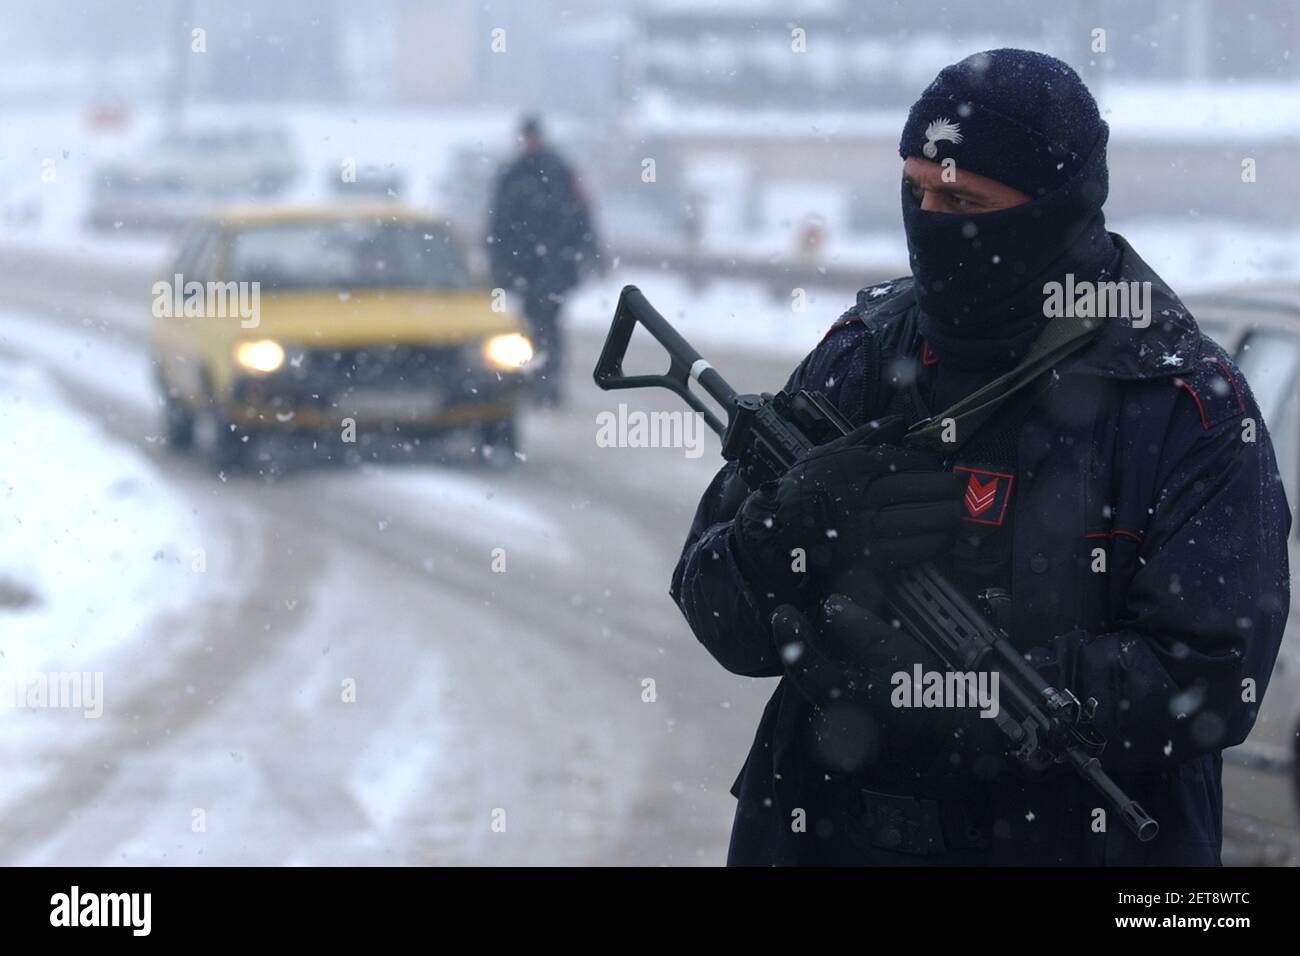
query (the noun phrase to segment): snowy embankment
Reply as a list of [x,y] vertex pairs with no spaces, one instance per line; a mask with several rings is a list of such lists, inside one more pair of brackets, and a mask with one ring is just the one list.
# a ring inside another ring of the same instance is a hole
[[157,617],[182,610],[223,574],[218,562],[207,557],[214,540],[201,521],[141,452],[105,434],[66,401],[49,377],[35,365],[0,358],[0,522],[5,545],[0,554],[0,761],[8,768],[0,785],[0,807],[22,789],[27,774],[37,774],[47,753],[94,730],[99,716],[112,710],[120,676],[139,677],[169,645],[170,635],[153,633],[148,625]]
[[[125,302],[96,304],[74,271],[63,293],[100,321],[24,313],[0,313],[0,357],[0,392],[0,514],[7,546],[0,561],[0,668],[24,688],[23,706],[0,709],[0,757],[10,769],[0,785],[0,813],[54,802],[45,813],[10,818],[67,821],[14,849],[10,833],[4,863],[376,862],[421,859],[419,852],[469,861],[491,858],[488,846],[461,847],[484,808],[476,804],[479,753],[447,755],[449,728],[482,724],[448,680],[449,667],[439,639],[448,620],[472,649],[499,642],[518,655],[525,630],[507,614],[445,591],[435,573],[443,552],[488,560],[492,546],[509,541],[513,561],[574,564],[572,535],[541,506],[495,486],[433,468],[331,472],[297,476],[338,515],[375,511],[367,521],[335,523],[410,537],[427,535],[430,608],[413,615],[409,582],[371,552],[313,534],[312,555],[276,551],[274,486],[234,479],[206,494],[204,469],[150,457],[159,427],[149,356],[137,332],[143,324]],[[493,664],[493,679],[518,706],[498,708],[505,741],[517,741],[544,705],[528,696],[550,653],[546,635],[536,635],[534,658],[514,669]],[[24,706],[29,677],[89,673],[84,709]],[[492,777],[493,790],[525,794],[538,768],[509,745],[494,763],[510,771]],[[613,735],[601,734],[592,746],[605,763],[637,779],[636,754],[620,755]],[[411,819],[428,815],[431,786],[441,793],[437,823],[420,822],[430,846],[410,848]],[[364,708],[340,704],[340,674],[362,684]],[[210,835],[190,829],[195,807],[213,814]],[[69,403],[56,381],[95,401]],[[597,815],[615,817],[630,798]],[[102,705],[103,720],[81,716]],[[310,513],[294,527],[316,527]]]
[[[0,579],[17,598],[3,608],[2,664],[8,671],[78,669],[102,664],[108,654],[120,652],[138,630],[143,606],[159,612],[184,607],[199,588],[207,564],[199,559],[205,532],[190,508],[141,452],[108,436],[68,404],[45,373],[33,365],[0,358],[0,496],[3,500],[5,546],[0,552]],[[10,703],[0,695],[0,711]]]

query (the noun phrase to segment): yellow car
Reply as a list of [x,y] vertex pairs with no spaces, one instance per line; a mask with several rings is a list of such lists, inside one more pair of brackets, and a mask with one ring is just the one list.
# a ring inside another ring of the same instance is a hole
[[533,348],[519,320],[492,292],[474,283],[459,245],[441,221],[395,204],[323,208],[269,207],[230,211],[195,225],[183,238],[171,267],[153,289],[151,337],[169,444],[179,450],[202,444],[221,466],[245,464],[269,436],[305,436],[328,453],[376,442],[400,445],[451,429],[470,428],[478,432],[476,446],[487,459],[509,464],[516,450],[516,397]]

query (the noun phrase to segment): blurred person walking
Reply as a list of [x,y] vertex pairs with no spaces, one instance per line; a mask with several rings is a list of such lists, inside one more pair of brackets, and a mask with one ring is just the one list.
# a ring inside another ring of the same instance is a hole
[[562,400],[565,347],[560,327],[560,313],[566,292],[578,284],[582,267],[597,267],[596,238],[586,197],[571,166],[544,141],[539,120],[529,115],[521,121],[522,153],[504,167],[496,183],[490,208],[487,241],[493,284],[522,296],[524,316],[531,327],[538,353],[539,369],[534,379],[536,396],[545,404],[558,405]]

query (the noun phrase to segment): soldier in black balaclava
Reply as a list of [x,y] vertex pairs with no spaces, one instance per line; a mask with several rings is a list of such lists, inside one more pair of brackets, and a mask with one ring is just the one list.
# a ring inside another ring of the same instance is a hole
[[[1061,61],[1029,50],[992,50],[945,68],[912,108],[901,137],[903,217],[912,275],[865,289],[785,385],[824,392],[857,430],[803,458],[779,480],[750,491],[728,463],[701,500],[671,590],[698,639],[723,666],[739,675],[781,677],[732,792],[738,799],[729,862],[740,864],[977,865],[1212,865],[1219,862],[1222,821],[1221,751],[1244,740],[1257,716],[1290,608],[1286,545],[1291,519],[1267,433],[1242,374],[1123,238],[1105,229],[1107,127],[1080,77]],[[1064,766],[1029,775],[1008,756],[1002,735],[971,706],[907,707],[894,692],[942,665],[882,613],[871,584],[900,567],[929,559],[968,597],[1000,593],[999,623],[1049,683],[1098,700],[1094,727],[1109,740],[1101,764],[1161,825],[1154,841],[1139,843],[1087,784]],[[1092,291],[1089,337],[945,453],[903,447],[903,428],[933,418],[1001,375],[1013,374],[1057,313],[1059,287]],[[1097,313],[1104,282],[1137,290],[1118,313]]]

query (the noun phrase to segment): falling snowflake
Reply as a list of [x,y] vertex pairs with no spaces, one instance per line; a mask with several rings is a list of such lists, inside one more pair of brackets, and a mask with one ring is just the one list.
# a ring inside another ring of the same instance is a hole
[[1182,357],[1180,353],[1175,352],[1162,354],[1161,361],[1162,366],[1171,366],[1176,367],[1182,365],[1183,361]]

